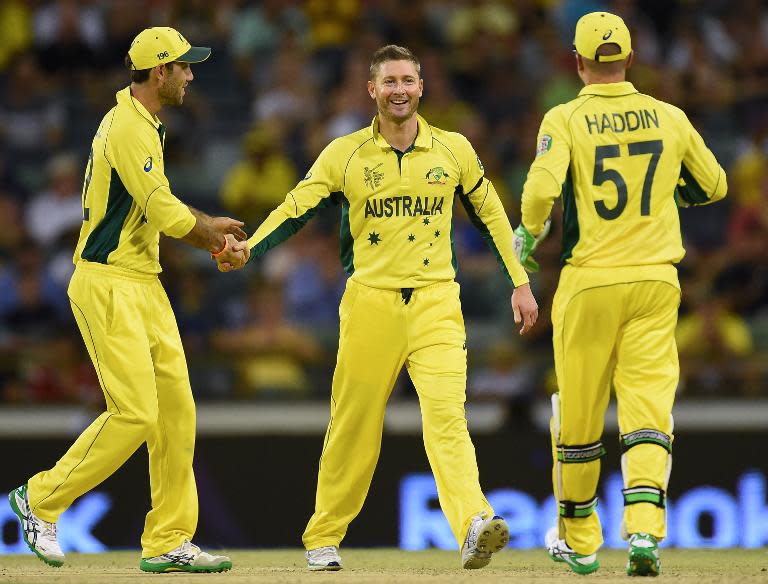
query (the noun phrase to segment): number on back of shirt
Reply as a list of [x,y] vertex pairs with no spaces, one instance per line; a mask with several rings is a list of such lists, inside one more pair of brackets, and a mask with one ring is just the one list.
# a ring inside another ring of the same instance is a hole
[[[604,160],[621,156],[619,144],[596,146],[593,178],[593,185],[599,186],[610,180],[615,184],[617,191],[617,199],[615,207],[608,207],[603,200],[595,202],[596,211],[601,218],[608,220],[615,220],[622,214],[626,207],[629,195],[626,181],[618,170],[604,168]],[[640,213],[643,217],[651,214],[651,192],[655,173],[663,148],[662,140],[627,143],[629,156],[651,155],[649,161],[644,180],[641,195]]]

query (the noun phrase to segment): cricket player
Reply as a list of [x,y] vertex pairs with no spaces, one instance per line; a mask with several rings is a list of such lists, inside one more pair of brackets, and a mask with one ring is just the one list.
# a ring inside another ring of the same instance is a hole
[[521,335],[532,327],[539,313],[525,273],[512,250],[513,233],[503,206],[470,143],[461,135],[433,127],[416,114],[423,87],[418,59],[407,49],[389,44],[374,53],[367,87],[379,111],[370,126],[335,140],[322,152],[307,174],[248,240],[252,257],[262,255],[298,231],[322,206],[341,205],[341,261],[349,277],[340,307],[340,339],[331,397],[331,416],[320,461],[315,511],[303,535],[309,570],[339,570],[343,566],[337,549],[350,523],[361,509],[379,456],[386,403],[402,366],[406,366],[420,398],[425,448],[437,483],[440,504],[461,550],[463,568],[482,568],[510,539],[505,521],[496,515],[481,491],[474,449],[467,428],[464,409],[466,382],[466,340],[456,275],[457,263],[452,242],[451,220],[454,197],[458,197],[497,258],[502,271],[515,287],[511,300],[516,322],[522,323]]
[[117,104],[104,116],[93,139],[82,192],[83,222],[74,256],[75,270],[68,289],[72,309],[103,389],[107,409],[79,437],[52,469],[40,472],[9,494],[11,507],[20,520],[25,543],[48,565],[61,566],[65,559],[57,540],[56,521],[74,500],[107,479],[146,441],[148,449],[152,508],[145,520],[140,568],[145,571],[219,572],[232,568],[228,557],[208,554],[190,542],[197,525],[198,503],[192,466],[195,438],[195,409],[178,328],[168,298],[158,278],[160,232],[216,254],[225,250],[232,264],[246,261],[244,252],[229,253],[246,242],[236,243],[234,237],[246,238],[239,221],[223,217],[212,218],[184,204],[172,194],[164,172],[163,151],[165,128],[156,115],[164,105],[182,105],[187,85],[193,80],[190,64],[206,60],[211,49],[192,46],[180,33],[168,27],[145,29],[133,40],[126,59],[132,83],[116,94]]
[[552,397],[553,486],[559,509],[558,528],[549,532],[546,545],[553,560],[566,562],[579,575],[594,572],[599,566],[596,553],[603,542],[596,508],[604,416],[612,386],[616,392],[622,456],[624,512],[622,533],[629,542],[628,574],[655,575],[660,571],[658,543],[666,534],[665,499],[670,470],[673,435],[672,406],[680,372],[674,336],[681,293],[675,264],[684,257],[677,206],[709,204],[727,195],[726,175],[682,110],[638,92],[624,77],[634,58],[629,31],[620,17],[602,11],[582,16],[575,28],[576,67],[585,86],[577,98],[546,113],[538,133],[538,147],[522,195],[522,223],[516,230],[516,249],[523,264],[535,270],[530,255],[542,237],[554,199],[563,196],[562,270],[552,309],[554,355],[559,392]]

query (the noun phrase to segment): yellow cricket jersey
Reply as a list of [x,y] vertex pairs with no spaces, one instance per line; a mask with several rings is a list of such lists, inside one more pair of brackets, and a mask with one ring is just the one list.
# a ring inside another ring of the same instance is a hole
[[379,133],[377,116],[371,126],[335,140],[325,148],[307,174],[260,226],[249,240],[252,257],[258,257],[296,232],[322,207],[341,204],[341,258],[345,271],[360,284],[383,289],[416,288],[455,278],[457,268],[452,229],[452,211],[454,195],[458,195],[475,226],[479,229],[498,259],[502,272],[518,287],[529,279],[513,253],[511,226],[502,204],[492,184],[484,176],[483,167],[472,146],[464,136],[430,126],[422,117],[418,116],[418,133],[414,143],[404,154],[394,150]]
[[537,153],[528,175],[522,198],[522,223],[534,234],[539,234],[555,200],[561,193],[563,198],[563,262],[574,266],[601,267],[639,266],[677,263],[684,255],[675,195],[690,204],[697,205],[716,201],[726,196],[727,186],[725,173],[683,112],[679,108],[640,93],[628,82],[586,85],[576,99],[551,109],[545,116],[539,130]]
[[128,87],[116,93],[117,103],[103,118],[93,140],[86,171],[82,196],[83,222],[73,262],[97,262],[145,273],[158,273],[162,270],[159,261],[159,232],[178,238],[187,234],[194,226],[196,221],[189,208],[172,194],[164,171],[163,156],[164,128],[157,117],[149,113],[137,99],[133,98]]

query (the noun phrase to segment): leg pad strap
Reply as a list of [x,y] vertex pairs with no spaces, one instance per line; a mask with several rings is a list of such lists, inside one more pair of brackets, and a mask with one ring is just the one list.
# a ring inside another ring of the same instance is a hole
[[582,502],[566,501],[559,501],[559,513],[560,517],[569,518],[582,518],[587,517],[593,513],[598,503],[598,497],[596,496],[590,500]]
[[638,487],[627,488],[622,490],[625,506],[640,503],[650,503],[661,508],[665,508],[666,495],[664,490],[649,486],[636,486]]
[[639,444],[654,444],[659,446],[671,453],[672,445],[672,440],[670,436],[658,430],[652,429],[641,429],[626,434],[620,435],[620,444],[622,454],[626,452],[631,448]]
[[603,447],[602,442],[598,441],[587,445],[557,445],[557,460],[562,463],[582,463],[591,462],[599,459],[606,454],[605,448]]

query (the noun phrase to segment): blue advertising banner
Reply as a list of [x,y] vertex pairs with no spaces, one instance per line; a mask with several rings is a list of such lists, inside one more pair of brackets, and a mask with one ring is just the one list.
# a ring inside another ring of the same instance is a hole
[[[302,531],[313,510],[317,463],[322,445],[322,436],[306,436],[277,436],[205,437],[198,440],[195,467],[201,508],[196,541],[212,547],[300,547]],[[768,474],[765,457],[753,447],[768,439],[766,433],[687,433],[676,434],[668,510],[669,536],[663,545],[685,547],[758,547],[768,545]],[[397,546],[407,549],[442,548],[455,549],[455,543],[437,503],[436,488],[418,435],[386,435],[381,456],[365,507],[350,527],[343,545],[360,547]],[[549,438],[533,430],[528,433],[508,432],[474,437],[481,479],[489,500],[510,525],[511,546],[521,548],[540,547],[545,530],[555,523],[555,505],[551,496]],[[58,531],[63,551],[95,552],[111,549],[138,549],[144,517],[150,506],[146,451],[143,447],[107,481],[75,502],[60,519]],[[6,493],[40,470],[51,466],[70,444],[65,438],[0,441],[0,456],[6,463],[0,486]],[[598,509],[604,526],[606,547],[624,546],[619,535],[622,506],[618,446],[607,438],[608,454],[604,460]],[[0,498],[0,554],[26,552],[6,497]],[[267,534],[259,527],[278,508],[282,520]]]

